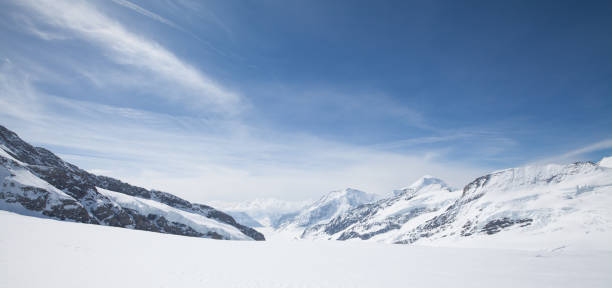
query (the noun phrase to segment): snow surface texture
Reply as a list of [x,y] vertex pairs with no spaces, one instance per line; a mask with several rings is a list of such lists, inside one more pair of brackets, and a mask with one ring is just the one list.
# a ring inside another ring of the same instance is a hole
[[612,287],[612,252],[592,250],[570,251],[529,251],[490,249],[436,248],[418,246],[392,245],[365,242],[257,241],[223,241],[148,232],[96,225],[66,222],[23,216],[0,210],[0,227],[4,228],[0,236],[0,287],[221,287],[471,287],[591,287]]

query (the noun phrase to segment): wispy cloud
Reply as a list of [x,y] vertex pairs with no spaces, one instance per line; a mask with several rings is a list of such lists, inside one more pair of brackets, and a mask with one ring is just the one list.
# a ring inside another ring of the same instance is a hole
[[16,3],[36,12],[37,19],[47,25],[68,31],[81,38],[94,44],[104,50],[104,54],[115,63],[149,73],[152,81],[159,81],[168,83],[180,91],[173,93],[162,93],[162,97],[171,98],[169,100],[182,101],[193,107],[210,109],[212,105],[219,111],[236,113],[242,109],[242,100],[241,96],[224,87],[191,65],[183,61],[171,52],[159,44],[131,32],[118,22],[108,17],[89,4],[81,2],[63,1],[47,1],[25,0]]
[[21,15],[15,15],[14,17],[18,22],[22,24],[22,26],[27,32],[40,38],[44,40],[50,41],[55,40],[64,40],[68,39],[68,37],[59,33],[55,33],[48,31],[42,29],[36,25],[28,18]]
[[470,137],[474,137],[474,134],[465,132],[467,133],[450,133],[446,135],[442,136],[429,136],[405,139],[373,145],[372,148],[387,150],[388,149],[393,149],[411,147],[416,145],[425,144],[441,143],[446,142],[462,139]]
[[123,0],[110,0],[113,2],[124,7],[132,10],[140,14],[150,18],[154,20],[172,27],[179,30],[183,30],[183,28],[182,28],[173,22],[157,14],[129,1]]
[[573,150],[569,151],[558,156],[541,159],[535,162],[536,164],[553,163],[564,163],[573,161],[584,160],[583,156],[589,153],[594,152],[605,150],[612,149],[612,139],[604,139]]
[[[132,2],[125,0],[110,0],[119,5],[129,9],[144,16],[152,19],[161,23],[169,26],[179,31],[183,32],[187,34],[206,45],[210,50],[222,56],[227,57],[228,54],[214,46],[211,42],[203,39],[192,32],[182,27],[170,20],[159,15],[136,4]],[[224,29],[228,29],[224,26],[220,26]]]
[[570,157],[579,155],[583,155],[590,152],[598,151],[612,148],[612,139],[606,139],[586,146],[566,153],[561,157]]

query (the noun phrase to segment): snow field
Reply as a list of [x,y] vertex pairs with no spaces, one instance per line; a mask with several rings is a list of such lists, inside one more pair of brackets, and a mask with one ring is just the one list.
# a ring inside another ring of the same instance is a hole
[[612,251],[584,250],[527,251],[492,249],[442,248],[362,242],[312,241],[223,241],[172,235],[22,216],[0,210],[0,283],[0,287],[612,287]]

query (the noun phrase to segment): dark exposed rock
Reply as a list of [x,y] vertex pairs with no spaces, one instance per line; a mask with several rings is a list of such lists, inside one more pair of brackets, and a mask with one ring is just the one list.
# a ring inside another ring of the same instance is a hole
[[10,204],[18,204],[29,210],[39,212],[43,215],[62,220],[69,220],[77,222],[90,223],[98,223],[93,219],[91,218],[87,211],[79,202],[68,199],[63,199],[58,203],[50,203],[49,198],[49,191],[36,187],[27,186],[23,187],[15,187],[14,183],[10,182],[15,189],[22,189],[23,195],[8,191],[0,191],[0,200]]
[[349,231],[342,234],[341,235],[338,239],[339,240],[347,240],[353,238],[359,238],[363,240],[366,240],[371,238],[372,237],[392,230],[401,228],[401,225],[391,222],[390,222],[382,228],[382,229],[367,233],[361,234],[354,231]]
[[526,218],[522,219],[512,219],[505,217],[500,219],[496,219],[488,222],[480,231],[490,235],[500,232],[503,229],[512,226],[516,224],[520,224],[520,227],[524,227],[530,225],[533,221],[533,219]]
[[57,218],[61,220],[72,220],[76,222],[88,223],[95,224],[99,224],[96,220],[91,218],[87,212],[87,210],[74,201],[68,200],[62,200],[62,205],[53,206],[48,210],[43,211],[43,215],[54,218]]

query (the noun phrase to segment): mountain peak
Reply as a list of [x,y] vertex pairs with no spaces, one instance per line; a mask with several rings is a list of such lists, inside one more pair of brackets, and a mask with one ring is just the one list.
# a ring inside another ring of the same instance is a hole
[[417,180],[409,186],[402,188],[403,189],[393,191],[396,196],[409,192],[414,193],[424,190],[433,190],[431,189],[424,189],[428,187],[431,188],[435,188],[435,190],[451,190],[451,188],[442,180],[433,176],[429,175],[424,175]]
[[335,190],[328,193],[328,195],[340,196],[349,195],[360,195],[367,194],[367,193],[360,190],[348,187],[341,190]]
[[412,184],[406,188],[417,190],[418,190],[424,187],[431,185],[437,184],[443,187],[448,187],[448,185],[442,180],[433,176],[429,175],[425,175],[420,178]]
[[340,190],[335,190],[328,193],[320,198],[317,202],[321,204],[342,199],[347,202],[351,205],[355,205],[356,203],[360,204],[370,202],[376,200],[377,196],[374,194],[367,193],[363,191],[347,187],[347,188]]
[[341,215],[352,208],[356,207],[363,204],[370,203],[378,199],[378,195],[368,193],[352,188],[347,188],[340,190],[335,190],[328,193],[312,204],[307,206],[298,214],[285,220],[284,223],[279,224],[285,229],[294,229],[297,227],[301,228],[299,233],[302,233],[304,228],[319,224],[326,223],[332,219]]

